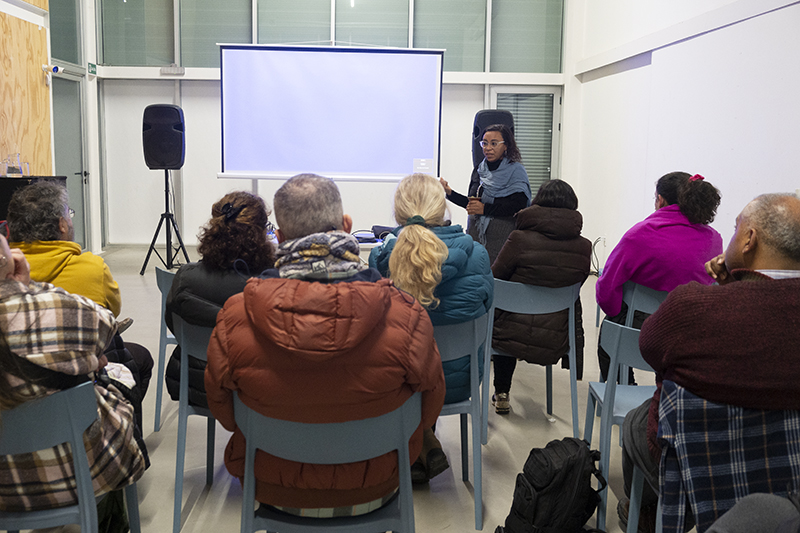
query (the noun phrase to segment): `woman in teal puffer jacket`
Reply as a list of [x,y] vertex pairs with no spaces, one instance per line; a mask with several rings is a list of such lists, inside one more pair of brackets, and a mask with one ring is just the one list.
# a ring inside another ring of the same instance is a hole
[[[444,219],[446,206],[444,190],[436,179],[428,175],[418,173],[406,177],[400,183],[394,197],[395,219],[399,225],[380,247],[373,249],[369,258],[370,267],[375,268],[384,276],[392,279],[398,287],[414,296],[426,308],[434,326],[461,323],[480,317],[490,310],[493,293],[493,278],[488,254],[485,248],[463,232],[461,225],[451,225]],[[464,400],[470,397],[469,355],[443,364],[447,389],[445,404]],[[428,474],[436,471],[428,465]]]

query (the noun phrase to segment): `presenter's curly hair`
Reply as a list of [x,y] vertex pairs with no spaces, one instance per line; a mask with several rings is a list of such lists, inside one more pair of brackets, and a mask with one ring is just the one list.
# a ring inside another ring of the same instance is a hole
[[14,192],[9,203],[7,217],[10,235],[10,242],[50,241],[61,240],[60,221],[67,213],[69,199],[66,187],[56,182],[41,180],[33,183]]
[[440,304],[434,293],[436,287],[442,280],[442,266],[448,256],[448,247],[428,227],[444,225],[445,199],[444,190],[437,179],[425,174],[417,173],[406,177],[400,183],[394,196],[394,210],[397,223],[404,226],[398,237],[389,259],[389,274],[395,285],[413,296],[426,308],[435,308]]
[[509,127],[503,124],[495,124],[486,127],[481,135],[481,139],[485,133],[492,131],[499,132],[502,136],[507,149],[505,156],[509,161],[514,162],[521,163],[522,159],[512,131]]
[[274,266],[275,256],[274,246],[267,238],[268,217],[270,212],[262,198],[244,191],[235,191],[225,195],[212,206],[211,218],[198,235],[199,241],[198,251],[204,264],[213,270],[222,271],[232,268],[237,260],[243,260],[247,265],[252,275]]
[[676,171],[666,174],[659,179],[656,185],[656,192],[664,198],[668,205],[677,204],[682,212],[692,224],[709,224],[714,220],[717,209],[721,201],[720,191],[699,175],[692,176],[685,172]]

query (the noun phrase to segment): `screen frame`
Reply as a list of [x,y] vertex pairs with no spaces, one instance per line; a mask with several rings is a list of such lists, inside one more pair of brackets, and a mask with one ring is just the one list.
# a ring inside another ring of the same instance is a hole
[[[423,55],[438,55],[437,111],[436,124],[433,172],[424,169],[420,171],[438,176],[440,172],[441,158],[442,110],[443,75],[444,65],[444,49],[332,46],[321,46],[262,44],[220,44],[220,74],[221,168],[216,177],[224,179],[273,180],[286,180],[298,172],[272,171],[226,170],[225,147],[225,103],[224,92],[226,79],[224,73],[225,64],[223,57],[226,50],[256,50],[290,52],[311,52],[334,53]],[[399,181],[411,172],[405,172],[388,174],[343,172],[330,172],[325,175],[335,180],[365,182],[385,182]]]

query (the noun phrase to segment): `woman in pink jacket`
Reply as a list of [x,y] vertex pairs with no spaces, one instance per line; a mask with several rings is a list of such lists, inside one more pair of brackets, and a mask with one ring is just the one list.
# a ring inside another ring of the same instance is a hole
[[[719,191],[698,174],[692,176],[684,172],[672,172],[661,177],[656,184],[655,212],[629,229],[609,256],[602,273],[596,284],[596,300],[610,321],[624,324],[627,314],[627,306],[622,302],[623,284],[629,281],[660,291],[672,291],[675,287],[694,281],[708,285],[714,282],[705,272],[705,263],[722,253],[722,239],[718,232],[708,225],[713,221],[720,202]],[[603,380],[607,379],[610,358],[599,346],[598,354]],[[640,327],[647,315],[637,313],[633,327]]]

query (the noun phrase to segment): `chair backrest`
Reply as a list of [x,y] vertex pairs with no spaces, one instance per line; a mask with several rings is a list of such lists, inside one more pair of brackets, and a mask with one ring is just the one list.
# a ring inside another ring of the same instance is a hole
[[489,312],[477,318],[463,323],[448,325],[438,325],[434,327],[434,336],[443,362],[460,358],[466,355],[476,355],[485,341],[488,323]]
[[210,338],[214,328],[194,325],[185,322],[182,318],[173,313],[173,327],[175,332],[175,336],[182,351],[191,356],[201,360],[207,361],[207,351]]
[[97,418],[97,404],[93,382],[86,382],[75,387],[58,392],[46,397],[26,402],[11,410],[3,411],[0,421],[0,455],[13,455],[45,450],[66,442],[70,444],[72,450],[80,452],[72,454],[79,503],[84,524],[94,524],[92,531],[97,529],[96,507],[90,469],[84,447],[83,433]]
[[237,426],[243,432],[248,446],[252,445],[274,456],[293,461],[312,464],[342,464],[367,460],[397,450],[408,454],[408,441],[419,425],[421,417],[421,393],[415,393],[401,406],[389,413],[372,418],[335,423],[321,423],[317,424],[294,422],[267,417],[246,406],[236,393],[234,397],[234,413]]
[[611,359],[611,364],[609,372],[613,372],[614,367],[620,365],[624,365],[638,369],[654,372],[651,366],[644,361],[639,350],[639,338],[640,330],[618,324],[607,320],[602,323],[602,334],[600,340],[601,347],[608,353]]
[[570,286],[558,288],[551,288],[501,280],[494,278],[494,293],[493,308],[500,309],[511,312],[525,314],[543,314],[555,312],[572,307],[579,296],[582,283],[577,283]]
[[[800,448],[798,444],[797,429],[800,425],[800,410],[772,410],[750,409],[707,401],[669,380],[664,380],[659,407],[659,438],[664,437],[663,477],[660,481],[663,509],[664,530],[682,531],[684,503],[688,499],[695,517],[698,531],[704,531],[740,499],[749,494],[761,492],[787,496],[788,491],[800,491]],[[688,479],[684,477],[688,471],[703,473]]]
[[668,295],[669,291],[659,291],[628,281],[623,286],[623,301],[627,304],[629,312],[627,314],[625,325],[629,327],[633,326],[634,312],[639,311],[648,314],[653,314]]
[[172,285],[173,280],[175,276],[175,272],[168,270],[164,270],[158,267],[155,267],[156,273],[157,285],[162,296],[162,310],[165,308],[167,295]]

